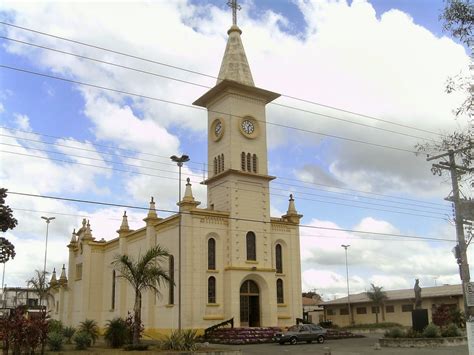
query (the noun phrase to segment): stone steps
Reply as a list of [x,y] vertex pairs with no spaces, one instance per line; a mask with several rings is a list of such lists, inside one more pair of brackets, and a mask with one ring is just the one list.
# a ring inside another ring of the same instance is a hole
[[253,327],[249,328],[221,328],[216,330],[212,332],[206,340],[211,343],[220,344],[231,344],[235,345],[248,344],[271,343],[273,337],[275,333],[281,331],[281,329],[277,327]]

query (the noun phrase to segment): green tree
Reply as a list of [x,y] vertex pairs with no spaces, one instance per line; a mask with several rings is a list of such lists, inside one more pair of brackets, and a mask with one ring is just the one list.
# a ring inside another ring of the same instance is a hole
[[95,344],[95,341],[98,339],[99,335],[99,328],[97,323],[95,320],[87,319],[85,321],[81,322],[78,328],[78,333],[82,333],[87,334],[92,342],[92,344]]
[[112,263],[114,268],[119,272],[118,277],[123,278],[129,282],[133,289],[135,295],[133,325],[134,325],[132,342],[134,346],[139,343],[139,339],[141,324],[141,315],[142,291],[149,290],[160,296],[159,288],[162,282],[167,282],[171,281],[168,273],[159,264],[169,257],[169,253],[164,249],[159,246],[155,246],[147,251],[144,255],[136,260],[128,255],[120,255],[116,257]]
[[[5,200],[7,196],[7,192],[8,190],[4,188],[0,188],[0,230],[5,233],[9,229],[15,228],[18,222],[13,216],[13,212],[9,206],[5,205]],[[0,237],[0,263],[6,263],[10,258],[12,259],[16,256],[14,245],[4,237]],[[2,281],[2,287],[3,285],[3,279]]]
[[445,0],[445,7],[439,18],[443,23],[444,30],[448,32],[451,36],[470,48],[471,63],[468,76],[461,74],[447,79],[446,91],[449,93],[456,91],[465,93],[465,99],[461,105],[453,110],[456,117],[466,116],[468,121],[466,128],[443,136],[439,142],[418,144],[415,146],[418,152],[435,155],[440,152],[451,150],[456,151],[456,156],[467,172],[464,176],[464,180],[471,181],[474,175],[473,164],[473,149],[456,150],[463,148],[472,148],[474,135],[474,85],[473,76],[474,65],[472,61],[474,58],[474,4],[472,0]]
[[375,307],[376,313],[375,311],[376,317],[376,322],[378,325],[379,321],[378,315],[381,308],[382,308],[387,297],[386,293],[381,289],[384,287],[376,286],[372,283],[371,285],[372,289],[366,292],[367,297],[371,300]]
[[51,299],[52,301],[54,298],[51,287],[46,279],[49,273],[37,270],[35,270],[35,275],[31,279],[27,280],[27,286],[32,289],[32,291],[38,295],[40,305],[42,305],[42,301],[45,300],[48,306]]

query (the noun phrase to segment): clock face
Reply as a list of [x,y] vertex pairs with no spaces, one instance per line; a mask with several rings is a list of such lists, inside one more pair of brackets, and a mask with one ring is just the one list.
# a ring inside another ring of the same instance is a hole
[[249,120],[244,120],[241,125],[244,132],[249,135],[253,133],[255,129],[254,123]]
[[222,130],[222,125],[221,121],[218,120],[215,125],[214,130],[216,136],[219,136],[221,134]]

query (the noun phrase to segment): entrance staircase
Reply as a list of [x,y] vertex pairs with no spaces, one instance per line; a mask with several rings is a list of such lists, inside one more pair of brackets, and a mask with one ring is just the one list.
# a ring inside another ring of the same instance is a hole
[[205,340],[211,343],[220,344],[229,344],[234,345],[251,344],[270,343],[272,342],[272,338],[276,332],[280,332],[282,328],[274,327],[250,327],[246,328],[219,328],[209,333]]

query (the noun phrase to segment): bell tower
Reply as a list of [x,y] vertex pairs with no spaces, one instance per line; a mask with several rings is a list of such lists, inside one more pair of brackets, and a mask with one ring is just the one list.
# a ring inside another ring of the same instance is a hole
[[274,177],[268,176],[267,159],[267,143],[265,106],[281,95],[256,87],[254,82],[241,39],[242,32],[236,23],[236,12],[238,5],[233,0],[230,4],[233,10],[233,24],[228,31],[228,39],[216,85],[193,103],[208,109],[208,179],[204,182],[208,187],[208,206],[217,210],[230,212],[231,217],[259,220],[269,220],[269,183]]

